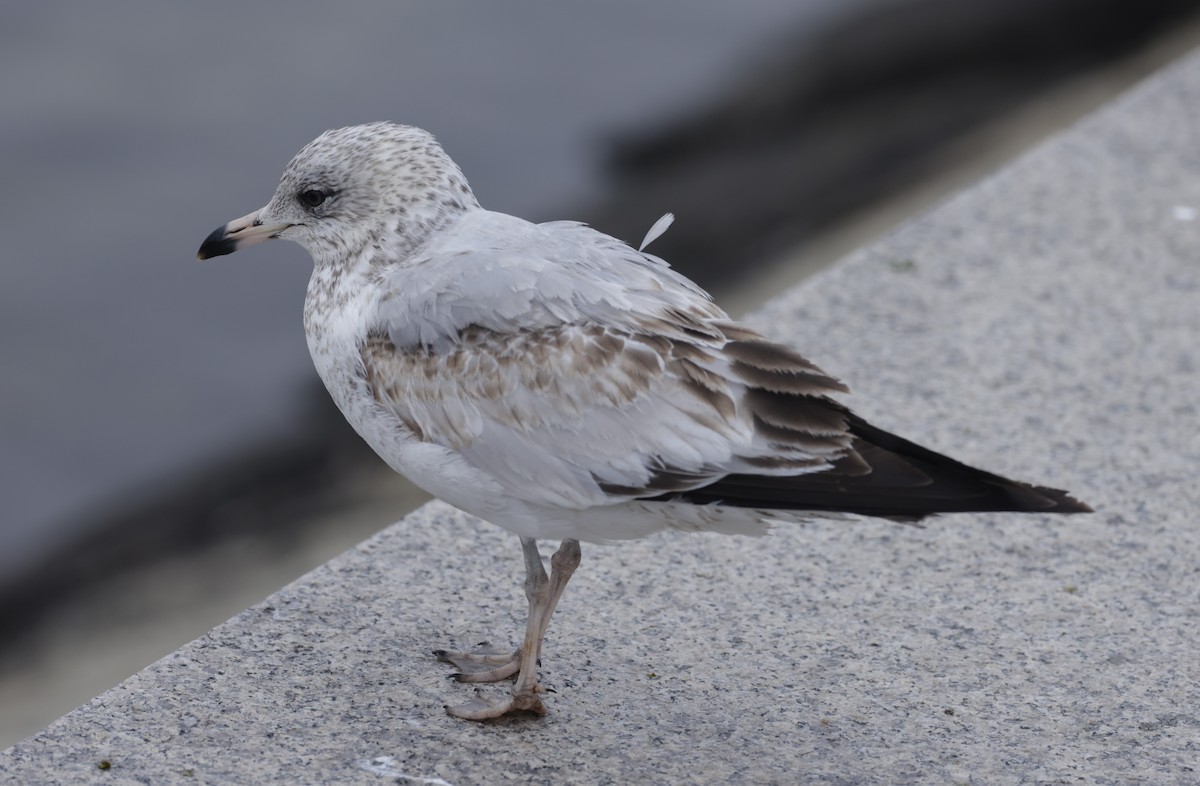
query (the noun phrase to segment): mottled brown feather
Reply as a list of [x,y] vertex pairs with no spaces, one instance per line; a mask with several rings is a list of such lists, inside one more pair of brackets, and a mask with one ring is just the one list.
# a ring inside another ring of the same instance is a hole
[[[1089,509],[1062,491],[1028,485],[975,469],[872,426],[826,395],[846,387],[797,354],[730,323],[695,330],[693,316],[669,314],[669,329],[654,335],[594,326],[569,326],[502,334],[475,326],[462,330],[455,345],[438,353],[426,348],[397,348],[384,331],[372,331],[361,348],[364,378],[376,399],[390,408],[417,439],[434,440],[435,436],[406,411],[405,400],[440,404],[447,378],[454,378],[457,394],[504,403],[514,383],[550,397],[567,413],[574,406],[581,414],[598,403],[622,408],[660,383],[664,372],[703,405],[688,412],[702,426],[716,430],[745,412],[771,452],[739,456],[742,466],[760,469],[762,473],[735,472],[706,483],[720,468],[690,471],[659,462],[645,482],[633,487],[593,476],[603,492],[615,497],[761,508],[854,513],[912,522],[936,512],[995,510],[1079,512]],[[518,428],[526,428],[540,413],[513,407],[488,410]],[[746,385],[739,397],[727,377],[715,371],[723,357],[731,373]],[[456,423],[439,424],[451,442],[457,437]],[[732,341],[711,340],[717,330]],[[517,383],[504,369],[519,369]],[[564,384],[564,373],[576,380],[572,387]],[[578,385],[578,378],[595,380],[594,385]]]

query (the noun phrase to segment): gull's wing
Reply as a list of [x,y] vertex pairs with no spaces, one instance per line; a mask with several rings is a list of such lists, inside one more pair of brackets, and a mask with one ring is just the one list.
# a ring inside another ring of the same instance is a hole
[[[700,487],[734,471],[803,472],[826,468],[849,448],[842,421],[821,397],[843,387],[792,352],[753,338],[774,351],[753,353],[746,329],[735,326],[704,292],[661,260],[575,222],[535,224],[501,214],[480,211],[470,214],[414,259],[389,271],[371,333],[361,349],[363,367],[375,397],[420,438],[455,451],[517,499],[578,508]],[[755,376],[781,378],[784,384],[811,394],[798,411],[812,427],[790,440],[769,432],[780,417],[750,392]],[[742,344],[744,359],[733,356]]]

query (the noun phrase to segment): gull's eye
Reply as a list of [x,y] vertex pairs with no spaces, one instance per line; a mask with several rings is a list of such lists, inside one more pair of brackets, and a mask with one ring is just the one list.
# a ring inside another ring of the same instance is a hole
[[317,189],[307,189],[299,193],[298,198],[301,204],[308,208],[316,208],[323,204],[333,192]]

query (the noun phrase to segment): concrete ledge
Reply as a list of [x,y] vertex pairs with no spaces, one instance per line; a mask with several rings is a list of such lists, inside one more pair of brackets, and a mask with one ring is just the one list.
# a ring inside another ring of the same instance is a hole
[[440,705],[467,696],[428,651],[481,640],[515,643],[523,616],[518,541],[497,529],[433,503],[1,754],[0,774],[13,783],[599,783],[1194,783],[1200,780],[1200,527],[1200,413],[1200,57],[1192,56],[1002,172],[764,308],[755,321],[852,385],[858,410],[885,426],[1000,472],[1071,489],[1098,509],[1095,516],[1064,519],[1000,515],[947,517],[922,530],[863,521],[779,528],[768,540],[666,535],[615,547],[590,547],[550,629],[542,674],[554,693],[545,720],[470,724],[446,717]]

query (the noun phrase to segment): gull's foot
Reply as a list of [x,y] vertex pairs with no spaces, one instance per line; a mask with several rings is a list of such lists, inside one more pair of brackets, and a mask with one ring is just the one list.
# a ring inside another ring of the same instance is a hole
[[456,718],[479,721],[494,719],[510,714],[524,712],[544,716],[547,712],[545,706],[537,694],[541,689],[535,686],[534,690],[520,694],[514,694],[506,701],[494,701],[484,698],[478,689],[475,699],[462,705],[452,706],[446,705],[445,709],[448,714]]
[[436,650],[432,653],[440,660],[456,667],[460,671],[450,676],[461,682],[494,682],[511,678],[518,673],[520,665],[520,651],[504,653],[490,647],[487,642],[481,642],[476,651],[471,653]]

